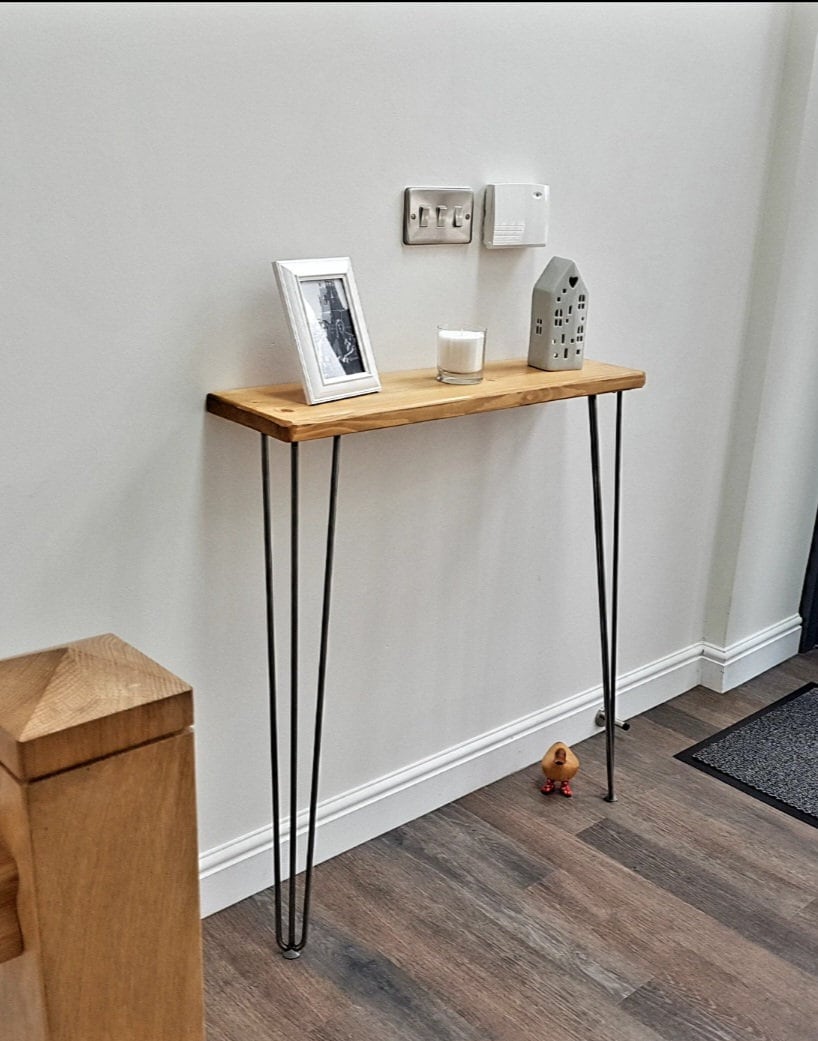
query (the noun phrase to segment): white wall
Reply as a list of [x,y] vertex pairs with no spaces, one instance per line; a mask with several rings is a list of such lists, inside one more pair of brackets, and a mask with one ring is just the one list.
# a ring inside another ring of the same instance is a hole
[[757,239],[751,306],[748,310],[741,371],[733,387],[731,436],[722,491],[722,514],[715,546],[708,629],[717,644],[735,645],[771,623],[797,612],[818,499],[818,420],[814,404],[818,395],[818,369],[814,362],[818,331],[818,305],[814,289],[818,279],[818,230],[814,202],[818,188],[818,67],[816,63],[817,4],[794,4],[771,147],[764,209]]
[[[4,394],[0,448],[1,655],[5,656],[104,631],[115,632],[194,684],[197,696],[201,846],[210,869],[234,880],[209,906],[257,889],[269,867],[257,857],[269,828],[258,437],[203,413],[207,391],[283,381],[299,375],[269,265],[273,259],[349,255],[381,371],[432,364],[435,324],[458,318],[488,325],[490,357],[524,356],[531,286],[552,254],[574,258],[591,290],[587,355],[648,370],[647,388],[626,396],[621,672],[655,701],[695,683],[731,450],[731,403],[739,371],[790,7],[785,4],[6,4],[0,10],[3,72]],[[585,406],[565,403],[344,439],[323,797],[330,807],[358,806],[360,827],[338,825],[325,853],[534,759],[552,724],[576,736],[587,726],[599,678]],[[543,180],[552,187],[551,236],[544,249],[489,252],[480,247],[406,248],[400,241],[402,190],[416,183],[484,185],[493,180]],[[315,558],[328,446],[304,448],[305,553]],[[308,569],[304,629],[317,618],[318,564]],[[287,452],[273,446],[274,479],[286,487]],[[365,819],[367,800],[390,790],[386,811]],[[418,777],[426,784],[416,802],[402,795]],[[601,402],[606,446],[613,402]]]

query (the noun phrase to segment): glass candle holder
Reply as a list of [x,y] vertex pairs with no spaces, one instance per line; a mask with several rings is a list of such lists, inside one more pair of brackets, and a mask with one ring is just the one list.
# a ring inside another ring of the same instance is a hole
[[442,383],[465,385],[477,384],[482,381],[485,357],[486,328],[466,328],[448,325],[438,325],[437,330],[437,379]]

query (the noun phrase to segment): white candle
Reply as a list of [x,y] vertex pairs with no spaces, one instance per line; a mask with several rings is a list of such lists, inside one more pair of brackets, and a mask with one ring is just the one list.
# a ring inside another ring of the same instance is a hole
[[481,372],[483,367],[484,343],[485,333],[481,330],[442,329],[438,329],[438,363],[440,368],[450,373],[477,374]]

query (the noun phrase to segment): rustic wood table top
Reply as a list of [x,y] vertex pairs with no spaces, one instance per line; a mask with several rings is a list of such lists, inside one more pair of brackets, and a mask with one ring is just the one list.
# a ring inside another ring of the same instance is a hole
[[312,405],[307,403],[300,383],[248,388],[212,393],[207,396],[207,411],[287,443],[306,441],[363,431],[387,428],[553,401],[620,391],[642,387],[645,382],[645,372],[616,365],[586,359],[581,369],[558,372],[547,372],[528,366],[524,360],[513,359],[487,364],[483,382],[475,385],[458,386],[438,382],[434,368],[394,372],[381,375],[382,390],[375,393]]

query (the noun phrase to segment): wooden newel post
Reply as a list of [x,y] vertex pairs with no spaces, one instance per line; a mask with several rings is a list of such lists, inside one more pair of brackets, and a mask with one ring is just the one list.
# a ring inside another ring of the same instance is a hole
[[191,687],[111,634],[0,662],[0,1041],[202,1041],[204,1035]]
[[0,844],[0,963],[7,961],[19,956],[23,952],[22,936],[17,911],[18,875],[15,861],[8,850]]

